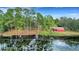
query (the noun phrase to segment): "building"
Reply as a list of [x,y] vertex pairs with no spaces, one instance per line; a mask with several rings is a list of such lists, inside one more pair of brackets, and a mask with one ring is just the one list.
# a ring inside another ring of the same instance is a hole
[[64,27],[54,27],[53,26],[52,31],[57,32],[64,32],[64,30],[65,32]]

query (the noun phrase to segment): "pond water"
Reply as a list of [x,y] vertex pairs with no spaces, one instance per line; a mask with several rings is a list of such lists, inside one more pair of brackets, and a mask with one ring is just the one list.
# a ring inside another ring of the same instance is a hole
[[79,38],[78,37],[76,38],[55,38],[51,37],[45,38],[46,37],[42,37],[38,39],[20,39],[22,38],[16,39],[8,39],[0,38],[0,51],[79,51]]

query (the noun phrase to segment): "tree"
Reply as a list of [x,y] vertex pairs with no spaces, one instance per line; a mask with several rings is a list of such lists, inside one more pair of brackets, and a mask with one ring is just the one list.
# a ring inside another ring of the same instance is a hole
[[7,29],[5,30],[9,30],[13,29],[14,25],[13,23],[14,21],[14,10],[12,9],[8,9],[6,13],[4,15],[5,25]]
[[44,18],[42,14],[38,13],[37,14],[37,19],[38,27],[42,27],[40,28],[45,29],[43,28],[44,26],[43,27],[44,22]]
[[62,19],[60,18],[58,26],[62,26],[63,27],[67,30],[74,31],[79,31],[79,20],[74,18],[72,18],[62,17]]
[[5,28],[4,23],[5,22],[4,19],[3,14],[4,14],[2,10],[0,10],[0,32],[4,32],[5,31],[4,28]]
[[30,29],[35,26],[33,26],[34,24],[34,22],[32,22],[36,19],[35,14],[35,10],[34,12],[33,8],[23,8],[23,16],[24,14],[26,25],[25,23],[25,28]]
[[15,13],[15,18],[13,19],[15,19],[14,23],[15,27],[15,29],[19,30],[20,29],[24,29],[25,22],[22,14],[22,8],[18,7],[17,7],[14,9]]

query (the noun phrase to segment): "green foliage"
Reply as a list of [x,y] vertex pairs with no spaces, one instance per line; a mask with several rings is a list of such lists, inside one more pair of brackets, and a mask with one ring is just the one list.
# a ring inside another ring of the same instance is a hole
[[33,8],[23,8],[17,7],[15,8],[9,8],[8,7],[7,12],[3,13],[2,9],[1,11],[0,9],[0,30],[1,32],[13,30],[11,29],[17,29],[18,30],[23,29],[27,29],[32,28],[30,29],[35,28],[39,28],[45,30],[49,30],[51,27],[56,26],[58,25],[54,22],[56,22],[51,15],[45,16],[44,17],[41,13],[37,13],[37,15]]
[[74,31],[79,31],[79,19],[72,18],[62,17],[61,17],[59,21],[59,22],[58,26],[62,26],[63,27],[67,30]]
[[52,16],[48,15],[49,16],[44,16],[39,13],[37,13],[37,19],[38,23],[41,27],[42,29],[47,30],[48,30],[52,27],[57,26],[55,22],[55,21]]
[[59,26],[60,27],[64,27],[66,31],[67,30],[74,31],[79,31],[79,19],[71,18],[64,17],[60,17],[60,19],[52,19],[54,18],[50,15],[46,15],[48,16],[45,15],[45,16],[41,14],[42,13],[36,13],[33,8],[23,8],[18,7],[14,8],[9,8],[8,7],[7,12],[4,13],[1,9],[0,12],[0,32],[4,32],[7,31],[14,29],[20,30],[21,29],[29,29],[30,27],[30,29],[34,28],[38,28],[43,30],[50,31],[50,28],[53,27]]

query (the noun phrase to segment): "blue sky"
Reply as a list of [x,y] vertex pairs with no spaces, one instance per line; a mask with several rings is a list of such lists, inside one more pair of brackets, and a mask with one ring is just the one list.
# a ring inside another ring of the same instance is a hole
[[43,14],[44,15],[51,15],[55,18],[58,18],[63,16],[75,18],[79,18],[79,7],[37,7],[39,8],[35,8],[36,12],[39,12]]
[[[40,13],[44,15],[50,15],[54,17],[52,18],[58,18],[63,16],[75,18],[79,18],[79,7],[35,7],[35,11]],[[5,12],[8,8],[7,7],[5,8],[0,8],[2,10]]]

